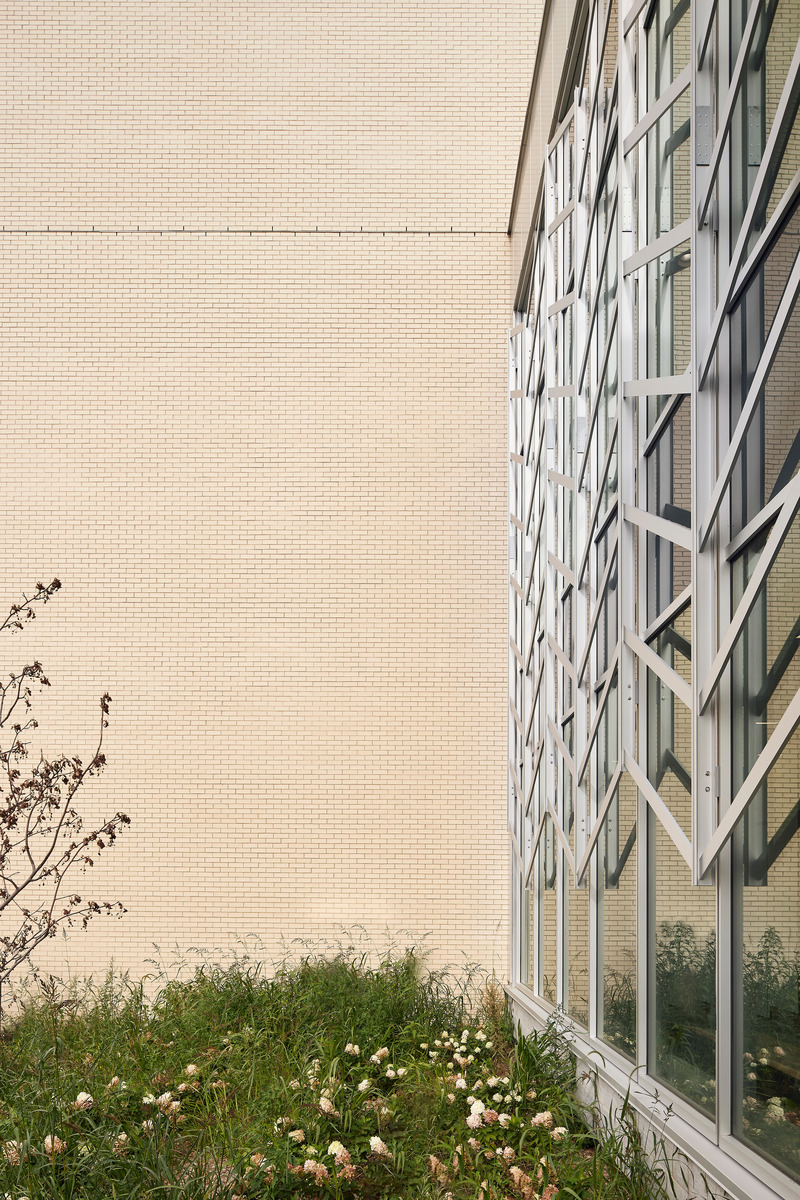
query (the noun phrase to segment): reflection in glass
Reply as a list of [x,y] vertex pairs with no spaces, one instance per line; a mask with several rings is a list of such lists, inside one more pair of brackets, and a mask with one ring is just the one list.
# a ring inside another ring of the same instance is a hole
[[[691,803],[691,714],[689,709],[653,671],[648,670],[648,777],[687,836],[691,837],[692,826]],[[687,605],[671,624],[665,627],[651,644],[659,655],[687,684],[691,686],[691,606]]]
[[[742,989],[735,988],[734,1018],[739,1069],[735,1075],[735,1132],[800,1178],[800,969],[798,932],[800,909],[800,733],[796,730],[750,803],[735,835],[734,929],[735,933],[734,977],[743,979]],[[800,564],[800,515],[789,530],[734,649],[732,727],[734,795],[743,784],[779,720],[800,689],[800,611],[795,594]],[[762,538],[741,555],[734,568],[734,604],[738,601],[770,539]]]
[[538,848],[539,869],[540,927],[540,974],[539,995],[555,1006],[557,999],[557,845],[552,820],[547,817]]
[[[739,532],[769,500],[787,485],[800,468],[800,431],[798,427],[797,380],[800,367],[800,306],[796,306],[784,329],[780,345],[759,398],[734,470],[731,492],[731,527],[733,536]],[[731,388],[731,421],[734,428],[745,402],[779,304],[783,297],[788,275],[794,264],[800,232],[800,211],[798,207],[784,232],[743,293],[731,315],[730,335],[732,356],[737,369],[733,374],[739,385]]]
[[[636,788],[628,773],[622,775],[604,821],[595,857],[599,874],[597,917],[599,974],[598,979],[598,1034],[630,1059],[636,1057],[636,807]],[[618,741],[618,719],[616,689],[614,685],[598,733],[598,756],[604,768],[598,780],[596,804],[602,803],[616,765]]]
[[649,864],[649,981],[655,1000],[652,1026],[649,1030],[648,1066],[651,1072],[697,1106],[713,1115],[716,1105],[716,894],[713,888],[691,888],[691,872],[678,850],[651,810],[648,820]]
[[[800,734],[797,730],[769,775],[761,805],[761,824],[754,839],[743,823],[736,837],[735,911],[740,959],[735,968],[735,979],[742,981],[741,993],[736,989],[735,1011],[738,1070],[735,1074],[735,1133],[800,1179],[800,966],[798,936],[800,924],[800,802],[797,782],[800,777]],[[758,870],[751,870],[755,858]]]
[[589,967],[588,944],[589,920],[589,876],[587,871],[586,887],[579,889],[574,888],[571,878],[567,894],[568,916],[568,929],[566,970],[568,982],[567,1010],[572,1018],[584,1027],[588,1027],[589,1011]]

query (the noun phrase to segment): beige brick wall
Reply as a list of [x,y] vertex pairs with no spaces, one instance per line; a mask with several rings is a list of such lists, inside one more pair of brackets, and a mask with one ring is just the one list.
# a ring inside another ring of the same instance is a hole
[[87,891],[125,902],[127,917],[49,944],[39,963],[56,971],[142,970],[152,947],[230,946],[235,935],[258,934],[266,955],[280,955],[282,938],[325,938],[358,921],[374,936],[407,929],[400,942],[427,937],[435,963],[475,960],[504,976],[507,962],[505,401],[510,252],[504,230],[531,70],[538,9],[514,0],[493,4],[270,3],[30,1],[4,4],[6,60],[0,78],[6,112],[0,244],[4,434],[4,592],[9,603],[38,578],[61,576],[65,588],[25,634],[4,644],[4,670],[40,656],[51,678],[32,752],[90,751],[100,692],[113,694],[107,771],[86,797],[88,811],[128,810],[134,825],[87,880]]

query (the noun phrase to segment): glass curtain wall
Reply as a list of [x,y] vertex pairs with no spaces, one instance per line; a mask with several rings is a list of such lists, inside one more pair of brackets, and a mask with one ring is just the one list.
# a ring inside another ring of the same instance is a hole
[[514,971],[518,991],[541,1014],[559,1008],[573,1024],[578,1044],[597,1050],[670,1102],[708,1141],[779,1194],[800,1196],[800,434],[800,6],[787,0],[639,0],[631,5],[585,0],[579,53],[570,57],[545,153],[509,353],[510,640],[509,827],[513,878]]

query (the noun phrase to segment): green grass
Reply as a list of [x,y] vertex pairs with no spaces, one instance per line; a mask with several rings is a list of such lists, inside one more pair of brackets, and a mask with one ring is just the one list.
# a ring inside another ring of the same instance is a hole
[[245,1197],[249,1200],[285,1196],[451,1198],[458,1200],[571,1197],[611,1200],[658,1200],[668,1194],[669,1176],[648,1164],[629,1116],[607,1136],[592,1130],[573,1094],[575,1064],[554,1030],[514,1043],[499,986],[490,984],[476,1004],[473,991],[445,973],[426,973],[413,952],[370,966],[364,956],[340,953],[331,958],[314,957],[268,975],[247,959],[222,967],[201,964],[187,980],[165,983],[154,1002],[146,1003],[142,986],[112,979],[98,992],[39,987],[0,1038],[0,1197],[100,1199]]

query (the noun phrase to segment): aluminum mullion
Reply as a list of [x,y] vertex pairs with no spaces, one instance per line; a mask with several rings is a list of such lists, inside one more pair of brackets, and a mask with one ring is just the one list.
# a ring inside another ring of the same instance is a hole
[[626,39],[628,34],[645,6],[649,0],[636,0],[625,16],[622,27],[622,39]]
[[572,681],[575,682],[575,670],[573,664],[570,662],[563,649],[552,634],[546,634],[548,645],[559,660],[563,668],[567,673]]
[[623,504],[623,520],[636,525],[657,536],[662,537],[687,550],[692,551],[691,529],[678,523],[656,515],[646,510]]
[[719,292],[715,313],[703,358],[697,360],[699,373],[698,386],[704,385],[730,303],[730,298],[737,280],[756,215],[760,211],[767,183],[772,172],[773,160],[785,134],[784,124],[788,120],[796,98],[796,91],[800,83],[800,40],[799,40],[773,120],[770,132],[731,259],[725,285]]
[[688,866],[692,867],[692,851],[691,844],[671,812],[650,782],[636,759],[627,751],[624,751],[624,767],[633,778],[639,790],[671,839]]
[[[589,694],[573,679],[572,712],[572,751],[573,761],[579,754],[586,737]],[[573,773],[574,813],[573,840],[575,858],[582,856],[589,820],[589,798],[586,787],[577,783]],[[583,552],[583,541],[587,539],[588,496],[576,487],[573,500],[574,522],[574,563]],[[571,609],[572,623],[572,656],[573,662],[579,651],[582,631],[586,629],[588,596],[577,587],[573,593]],[[574,263],[581,259],[584,247],[590,243],[588,202],[577,199],[572,227],[574,240]],[[582,354],[583,342],[588,336],[587,303],[580,293],[579,281],[576,275],[574,315],[573,361]],[[584,146],[584,156],[597,141],[597,129],[590,130],[588,115],[576,88],[575,118],[576,168],[578,146]],[[580,449],[578,435],[581,423],[586,430],[586,395],[577,389],[573,416],[576,432],[572,471],[574,480]],[[593,950],[591,931],[587,930],[590,962]],[[597,67],[594,47],[592,53],[598,80],[602,77],[602,70]],[[593,8],[596,20],[599,12],[599,0],[595,0]],[[579,197],[581,192],[575,181],[574,194]],[[583,888],[583,882],[575,878],[575,886]]]
[[597,735],[600,719],[602,715],[613,678],[614,668],[618,663],[620,654],[620,643],[618,642],[615,648],[611,663],[605,674],[605,681],[601,695],[598,701],[589,732],[585,749],[577,770],[576,782],[580,783],[584,776],[590,753]]
[[698,44],[696,72],[700,73],[703,68],[707,49],[713,28],[717,4],[717,0],[712,0],[709,8],[703,33]]
[[706,172],[706,183],[698,212],[697,223],[698,229],[702,226],[715,183],[732,118],[734,108],[739,92],[757,22],[763,11],[764,0],[752,0],[735,65],[732,72],[724,106],[719,118],[717,133],[709,165]]
[[[540,315],[542,295],[544,286],[544,271],[541,269],[541,277],[538,283],[538,292],[535,301],[535,305],[531,322],[531,326],[533,337],[533,347],[525,387],[526,392],[530,393],[530,384],[533,373],[534,360],[537,358],[535,352],[538,346],[539,339],[537,333],[537,326],[539,321]],[[539,265],[539,256],[537,255],[534,265]]]
[[551,319],[573,304],[575,297],[575,292],[574,289],[562,295],[548,308],[547,315]]
[[670,423],[679,406],[689,393],[677,392],[673,393],[656,421],[643,447],[642,457],[646,459],[652,452]]
[[618,761],[597,813],[585,850],[576,871],[576,876],[579,881],[584,874],[602,828],[603,823],[610,804],[613,799],[622,774],[622,762]]
[[769,539],[760,556],[750,580],[744,592],[703,684],[699,698],[699,713],[704,711],[733,651],[737,639],[756,601],[759,592],[783,544],[784,539],[800,505],[800,474],[786,490],[787,496]]
[[562,826],[556,810],[548,796],[545,803],[553,821],[554,828],[557,838],[561,842],[564,853],[569,863],[572,872],[574,875],[575,865],[574,858],[567,838]]
[[566,581],[569,585],[574,587],[575,583],[574,573],[552,552],[548,552],[547,559],[550,564]]
[[523,737],[523,745],[527,748],[530,744],[533,731],[533,725],[538,699],[538,692],[541,679],[541,667],[543,662],[543,658],[532,690],[532,698]]
[[639,270],[653,260],[669,253],[682,243],[690,239],[692,232],[692,221],[691,216],[655,240],[650,242],[623,261],[622,266],[622,275],[627,276]]
[[[602,357],[598,371],[598,378],[588,418],[586,435],[587,441],[580,467],[577,480],[578,488],[582,488],[589,453],[593,437],[599,403],[606,380],[607,367],[616,329],[618,310],[618,301],[615,296],[609,318],[608,329]],[[592,328],[590,323],[589,333],[591,336]]]
[[[616,7],[615,0],[609,0],[605,13],[603,32],[597,56],[597,72],[588,117],[587,142],[587,150],[583,157],[580,174],[575,192],[579,200],[583,198],[583,187],[588,159],[588,143],[594,122],[598,120],[599,107],[598,102],[600,90],[604,77],[602,67],[606,48],[611,16]],[[612,97],[616,82],[616,69],[612,85]],[[606,129],[611,122],[610,115]],[[604,156],[601,152],[601,163]]]
[[534,574],[535,555],[540,543],[542,527],[545,514],[546,504],[546,498],[543,498],[541,504],[535,532],[532,536],[532,548],[531,567],[527,582],[523,599],[525,603],[528,603]]
[[753,276],[771,251],[773,244],[782,234],[785,226],[794,214],[794,208],[800,196],[800,170],[798,170],[782,197],[747,260],[743,265],[729,299],[728,310],[733,309]]
[[548,715],[547,720],[548,729],[554,741],[571,776],[574,780],[576,769],[575,764],[559,732],[551,718]]
[[521,877],[524,871],[524,864],[519,849],[517,840],[513,829],[509,821],[507,827],[513,851]]
[[643,664],[657,675],[662,681],[682,702],[691,712],[692,706],[692,696],[691,685],[685,680],[672,668],[646,643],[627,627],[623,634],[625,643],[638,657]]
[[559,148],[559,144],[567,133],[574,116],[574,102],[569,108],[562,119],[551,139],[545,148],[545,152],[546,156],[550,156]]
[[630,134],[623,140],[623,155],[627,156],[638,144],[641,140],[691,84],[691,75],[693,71],[689,62],[680,73],[662,93],[645,115],[634,127]]
[[509,697],[509,706],[514,723],[516,726],[521,738],[524,738],[524,733],[522,721],[517,711],[513,698]]
[[[576,277],[576,291],[578,296],[583,295],[589,253],[593,244],[591,236],[596,220],[599,197],[597,193],[603,189],[597,189],[590,213],[587,238],[579,271]],[[618,188],[615,181],[611,194],[612,205],[609,226],[613,223],[616,214],[618,203]],[[616,128],[617,122],[616,113],[614,113],[610,122]]]
[[525,886],[527,886],[535,859],[536,853],[546,820],[546,816],[544,813],[539,820],[536,833],[533,839],[529,862],[525,875]]
[[625,382],[623,388],[623,393],[626,397],[677,394],[684,396],[691,394],[692,380],[691,368],[681,375],[654,377],[633,378]]
[[[544,572],[541,579],[537,599],[532,618],[532,627],[535,631],[539,619],[539,615],[544,594],[546,579],[546,572]],[[538,633],[532,637],[531,645],[528,656],[529,660],[532,654],[534,641],[537,641]]]
[[618,541],[615,539],[606,563],[604,571],[597,588],[595,606],[591,616],[587,633],[585,646],[577,672],[577,684],[581,684],[596,630],[597,625],[602,607],[606,600],[606,591],[609,575],[617,557]]
[[[636,328],[635,311],[636,276],[626,278],[623,271],[624,262],[636,249],[635,227],[636,180],[634,156],[627,157],[623,149],[625,138],[634,129],[636,117],[636,73],[639,30],[628,36],[645,5],[637,0],[618,30],[618,76],[617,191],[619,195],[617,257],[619,326],[632,331]],[[598,714],[606,703],[616,664],[618,672],[618,765],[624,765],[624,749],[634,749],[636,729],[634,681],[635,656],[622,642],[622,630],[635,622],[635,587],[619,587],[617,643],[598,704]],[[618,480],[617,507],[621,514],[621,503],[636,503],[636,404],[625,397],[624,382],[637,376],[634,338],[616,338],[617,368],[617,446]],[[617,543],[618,572],[620,580],[636,580],[635,530],[619,519]],[[637,998],[647,995],[641,981],[647,958],[641,947],[646,907],[637,903]],[[637,1003],[637,1042],[644,1047],[639,1035],[644,1006]],[[637,871],[637,898],[642,889],[643,869],[639,864]],[[592,743],[599,727],[599,716],[595,717]],[[585,769],[590,747],[588,743],[581,772]],[[637,817],[644,802],[637,798]],[[626,196],[631,212],[626,213]]]
[[744,548],[768,526],[772,523],[780,511],[787,498],[787,493],[793,484],[791,480],[778,494],[772,497],[756,515],[725,547],[723,553],[725,558],[728,562],[739,555]]
[[547,230],[547,236],[552,236],[561,225],[565,221],[571,216],[574,211],[575,205],[574,195],[561,210],[557,215]]
[[698,549],[702,552],[707,541],[751,422],[755,414],[760,395],[781,345],[783,333],[790,319],[800,291],[800,251],[798,251],[793,267],[774,317],[767,339],[726,452],[700,527]]
[[720,852],[745,810],[789,740],[800,722],[800,690],[799,688],[765,745],[707,845],[700,855],[700,872],[704,875]]
[[593,536],[593,541],[596,545],[604,535],[611,523],[611,521],[617,516],[619,494],[617,490],[611,497],[608,507]]
[[581,588],[585,570],[593,540],[593,533],[599,509],[604,493],[605,484],[616,443],[619,421],[619,411],[617,407],[609,438],[608,445],[603,464],[596,483],[596,494],[587,525],[587,539],[577,575],[577,586]]
[[647,628],[642,635],[642,640],[647,643],[673,621],[688,607],[692,600],[692,587],[691,582],[668,607],[662,611],[659,615]]
[[[546,429],[546,420],[542,422],[536,451],[534,472],[531,487],[531,500],[526,518],[526,525],[529,526],[532,513],[533,503],[533,498],[535,494],[541,462],[543,457],[542,452]],[[524,466],[531,467],[531,463],[530,458],[526,458]]]
[[[582,389],[588,358],[588,354],[600,299],[602,292],[599,282],[606,264],[608,252],[614,227],[613,222],[610,221],[606,230],[603,246],[597,268],[597,283],[588,321],[587,332],[587,341],[577,379],[577,388]],[[616,297],[614,303],[616,312]]]
[[[559,861],[558,850],[554,847],[557,874],[556,899],[556,999],[561,1003],[563,983],[563,871],[558,870]],[[559,283],[554,255],[554,239],[543,236],[543,261],[545,280],[542,307],[544,313],[557,298]],[[540,792],[544,812],[551,807],[550,798],[556,794],[557,779],[552,738],[545,719],[543,726],[543,738],[546,749],[544,765],[544,785]],[[556,348],[552,321],[544,320],[544,349],[542,366],[546,391],[560,382],[557,371]],[[543,683],[544,713],[556,712],[557,676],[555,657],[545,641],[542,651],[546,665]],[[543,225],[547,228],[555,215],[556,185],[552,155],[546,155],[544,164],[545,178],[544,198],[545,206]],[[545,483],[543,490],[546,515],[546,548],[556,544],[555,537],[557,526],[557,488]],[[544,608],[545,616],[544,625],[548,628],[556,603],[554,572],[545,565],[543,572],[545,583]],[[556,444],[546,450],[546,469],[557,467]],[[551,420],[551,402],[548,398],[544,403],[546,419]]]
[[[515,442],[516,417],[515,406],[510,393],[516,383],[517,365],[517,355],[514,336],[509,335],[507,345],[508,399],[507,408],[507,432],[509,447]],[[507,747],[509,778],[507,789],[507,822],[510,832],[512,817],[515,822],[519,797],[514,787],[514,763],[517,757],[516,736],[513,731],[512,723],[508,720],[507,731]],[[519,636],[519,620],[516,600],[512,599],[511,590],[509,585],[508,602],[508,631],[510,640]],[[517,881],[513,856],[509,853],[509,865],[512,900],[512,919],[515,933],[518,926]],[[507,475],[507,509],[509,513],[515,510],[518,497],[516,472],[509,468]],[[508,675],[508,694],[510,703],[516,690],[516,678],[509,658]],[[513,535],[514,554],[513,559],[513,570],[517,565],[518,543],[516,535]],[[509,537],[509,551],[513,543]]]
[[529,812],[533,796],[533,792],[538,776],[545,743],[545,737],[543,732],[537,744],[532,763],[531,779],[525,801],[524,811],[527,818]]

